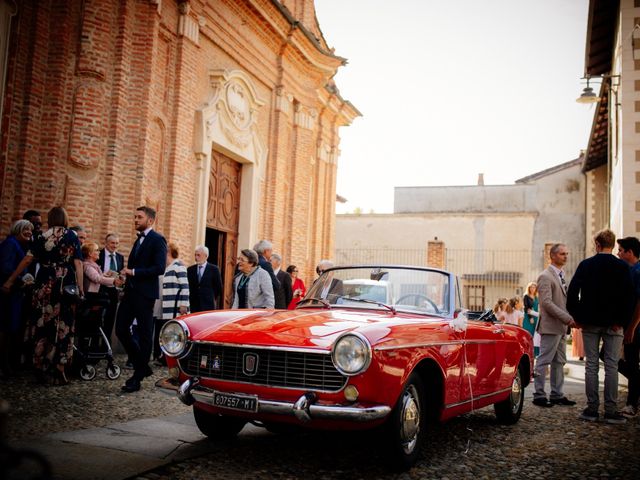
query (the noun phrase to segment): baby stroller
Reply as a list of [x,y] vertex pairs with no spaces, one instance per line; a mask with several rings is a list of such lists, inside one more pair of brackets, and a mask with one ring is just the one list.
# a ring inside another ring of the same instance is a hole
[[112,349],[109,340],[103,331],[104,317],[105,311],[109,301],[107,297],[96,293],[87,293],[84,301],[77,305],[76,318],[76,332],[77,340],[74,346],[75,356],[78,360],[77,367],[80,377],[87,381],[92,380],[96,375],[96,366],[102,360],[107,360],[106,376],[113,381],[121,375],[121,368],[114,362]]

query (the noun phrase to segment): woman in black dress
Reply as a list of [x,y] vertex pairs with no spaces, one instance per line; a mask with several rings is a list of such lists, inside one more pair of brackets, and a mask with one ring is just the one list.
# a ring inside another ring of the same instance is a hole
[[[48,229],[35,239],[31,249],[17,270],[25,267],[32,261],[37,261],[40,265],[35,281],[32,304],[32,315],[29,321],[27,334],[33,345],[33,363],[38,380],[45,382],[50,381],[59,384],[67,384],[66,371],[72,360],[75,325],[75,299],[65,293],[65,287],[75,285],[82,297],[83,281],[83,272],[80,245],[77,235],[68,228],[68,215],[62,207],[54,207],[48,213]],[[13,282],[11,277],[7,282]]]

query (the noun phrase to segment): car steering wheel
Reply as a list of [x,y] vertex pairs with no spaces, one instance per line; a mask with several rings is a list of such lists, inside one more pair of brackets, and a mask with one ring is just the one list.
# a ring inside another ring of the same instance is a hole
[[[440,312],[438,308],[434,302],[424,294],[416,293],[412,293],[403,295],[396,301],[396,305],[403,303],[403,300],[410,298],[414,298],[418,300],[423,300],[430,305],[433,309],[435,313],[439,314]],[[419,306],[416,301],[415,306],[417,307]]]

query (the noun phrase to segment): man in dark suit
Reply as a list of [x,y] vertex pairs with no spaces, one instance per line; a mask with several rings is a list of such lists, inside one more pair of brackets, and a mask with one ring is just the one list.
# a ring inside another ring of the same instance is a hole
[[191,312],[198,312],[212,310],[223,307],[223,301],[222,296],[223,290],[220,270],[217,266],[208,262],[209,251],[206,246],[201,245],[195,248],[195,264],[187,268],[187,275],[189,286],[189,294],[190,308]]
[[287,309],[293,297],[291,276],[285,271],[281,270],[282,258],[278,253],[272,253],[270,261],[274,270],[274,273],[280,284],[280,288],[274,291],[275,299],[275,309]]
[[260,240],[253,248],[258,255],[259,265],[262,269],[266,270],[269,274],[272,282],[274,293],[280,289],[280,282],[276,277],[274,273],[273,268],[270,262],[270,259],[273,251],[273,247],[272,243],[267,240]]
[[[120,271],[124,269],[124,256],[116,251],[119,244],[119,239],[116,233],[109,233],[105,239],[105,247],[99,253],[98,265],[102,268],[103,273],[112,276],[118,275]],[[119,298],[118,290],[113,286],[108,286],[102,285],[99,292],[107,298],[109,302],[106,308],[104,319],[104,332],[108,339],[111,339]]]
[[[153,339],[153,309],[155,300],[159,298],[159,282],[158,277],[164,273],[167,255],[167,244],[163,236],[155,232],[152,227],[156,217],[155,209],[144,206],[136,209],[134,220],[135,228],[138,232],[138,238],[134,244],[127,261],[127,266],[120,273],[127,276],[123,296],[118,312],[116,323],[116,334],[134,365],[134,374],[126,382],[122,389],[126,393],[138,391],[144,378],[151,375],[152,371],[148,364],[151,354]],[[131,332],[131,324],[137,319],[138,333],[138,344],[133,340]]]
[[584,420],[597,421],[599,417],[599,348],[601,340],[605,367],[604,398],[605,422],[613,424],[625,423],[626,419],[617,410],[618,384],[618,363],[623,342],[623,331],[630,323],[636,299],[629,267],[626,263],[612,254],[615,243],[615,234],[610,230],[606,229],[597,233],[594,238],[596,255],[582,261],[578,266],[569,287],[567,295],[567,308],[582,330],[586,361],[585,368],[585,390],[587,398],[587,407],[579,417]]

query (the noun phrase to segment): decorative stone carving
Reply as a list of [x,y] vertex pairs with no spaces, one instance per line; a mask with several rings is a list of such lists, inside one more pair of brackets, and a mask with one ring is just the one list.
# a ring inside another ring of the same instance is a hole
[[[258,111],[265,103],[257,97],[257,93],[249,77],[241,71],[211,70],[210,75],[211,96],[207,101],[201,111],[204,137],[207,141],[216,143],[229,150],[250,163],[259,163],[265,152],[263,145],[258,135],[257,123],[258,119]],[[204,146],[196,147],[196,151],[205,150]]]
[[295,112],[294,121],[295,125],[312,131],[315,127],[316,121],[318,114],[317,110],[308,108],[299,103],[295,104]]
[[275,91],[276,95],[275,100],[275,109],[289,115],[291,111],[291,108],[294,98],[292,94],[286,92],[282,86],[278,86]]
[[178,4],[178,9],[180,13],[178,24],[178,34],[188,38],[196,44],[199,44],[199,34],[200,30],[199,21],[190,15],[191,8],[190,3],[187,1]]

